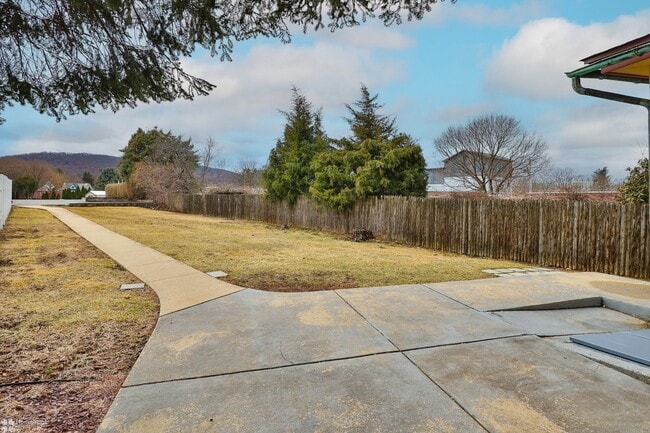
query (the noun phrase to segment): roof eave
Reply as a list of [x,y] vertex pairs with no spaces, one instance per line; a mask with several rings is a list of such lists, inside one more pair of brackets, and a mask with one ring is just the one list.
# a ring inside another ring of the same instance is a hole
[[601,71],[608,67],[637,57],[641,57],[650,52],[650,42],[646,45],[637,47],[614,56],[606,58],[565,74],[570,78],[593,78],[640,83],[648,83],[648,77],[619,75],[613,74],[605,74]]

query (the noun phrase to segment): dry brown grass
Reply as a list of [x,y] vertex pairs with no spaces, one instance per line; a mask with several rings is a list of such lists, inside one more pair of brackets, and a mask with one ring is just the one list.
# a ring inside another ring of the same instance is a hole
[[[152,290],[124,293],[119,290],[120,283],[137,281],[132,276],[45,211],[14,208],[5,227],[0,233],[0,376],[0,411],[3,419],[15,421],[20,432],[95,431],[109,405],[152,330],[158,316],[158,301]],[[33,381],[47,383],[5,386],[12,383]]]
[[295,229],[283,230],[268,224],[149,210],[140,208],[71,208],[73,212],[92,220],[110,229],[158,250],[202,271],[222,270],[229,274],[227,280],[237,285],[265,290],[300,291],[463,280],[490,277],[481,270],[490,268],[523,267],[518,263],[489,259],[480,259],[381,242],[356,243],[328,233]]
[[123,182],[121,183],[107,184],[105,187],[106,196],[109,198],[124,198],[131,199],[135,198],[136,194],[134,189],[129,183]]

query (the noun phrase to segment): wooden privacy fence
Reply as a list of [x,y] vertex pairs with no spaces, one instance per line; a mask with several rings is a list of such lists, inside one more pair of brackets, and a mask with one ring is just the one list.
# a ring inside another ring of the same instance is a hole
[[293,226],[348,234],[353,228],[366,228],[383,239],[420,247],[474,256],[513,260],[538,265],[601,272],[629,277],[650,279],[650,255],[648,249],[648,206],[613,203],[539,200],[501,200],[454,198],[435,198],[431,199],[396,197],[371,198],[358,202],[353,209],[341,213],[322,207],[307,199],[300,199],[293,209],[282,203],[271,203],[256,195],[225,195],[187,195],[175,197],[175,211],[237,219],[264,221],[272,224]]

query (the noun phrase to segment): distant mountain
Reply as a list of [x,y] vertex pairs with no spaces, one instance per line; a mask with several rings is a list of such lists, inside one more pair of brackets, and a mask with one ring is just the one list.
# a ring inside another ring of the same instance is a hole
[[84,172],[90,172],[96,178],[103,169],[108,168],[115,168],[119,162],[121,158],[107,155],[103,155],[84,153],[41,152],[37,153],[32,153],[6,156],[6,158],[15,158],[29,161],[38,160],[47,162],[55,168],[59,168],[65,172],[71,178],[68,180],[80,180]]
[[[70,177],[69,181],[80,180],[84,172],[90,172],[95,179],[104,168],[116,168],[121,158],[107,155],[83,153],[40,152],[34,153],[4,156],[0,158],[15,158],[29,161],[38,160],[47,162],[55,168],[60,168]],[[224,183],[239,184],[240,175],[231,171],[215,168],[208,168],[206,175],[208,183]],[[199,175],[201,168],[198,168],[196,174]]]
[[[239,185],[241,176],[240,174],[227,170],[216,168],[209,167],[206,173],[206,184],[226,184]],[[202,167],[201,165],[196,171],[195,174],[198,180],[201,173]]]

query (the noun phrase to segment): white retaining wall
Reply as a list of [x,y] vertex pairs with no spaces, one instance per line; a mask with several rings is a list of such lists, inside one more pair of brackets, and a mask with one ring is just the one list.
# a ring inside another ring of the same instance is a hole
[[2,229],[7,219],[11,209],[12,199],[12,182],[9,178],[4,175],[0,174],[0,229]]

